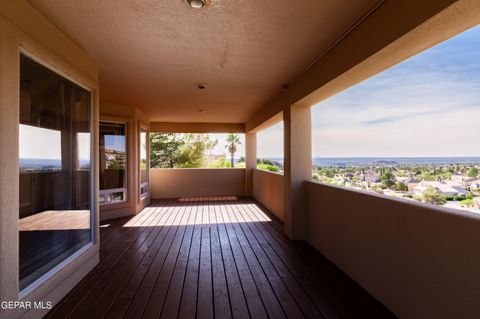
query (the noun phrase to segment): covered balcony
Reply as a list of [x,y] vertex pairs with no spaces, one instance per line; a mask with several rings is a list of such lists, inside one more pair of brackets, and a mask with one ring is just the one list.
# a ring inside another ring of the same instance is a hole
[[[480,2],[468,0],[250,1],[195,0],[155,1],[80,1],[20,0],[0,2],[0,318],[471,318],[480,318],[480,230],[480,215],[328,184],[312,179],[312,106],[479,24]],[[230,167],[175,166],[172,159],[163,166],[151,163],[171,151],[169,143],[161,153],[153,145],[152,134],[241,134],[242,138],[242,166]],[[280,172],[258,169],[260,132],[282,121]]]

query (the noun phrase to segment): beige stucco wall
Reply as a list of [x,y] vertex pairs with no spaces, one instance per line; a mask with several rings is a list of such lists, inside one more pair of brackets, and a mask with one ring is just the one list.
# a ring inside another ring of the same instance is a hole
[[174,122],[150,122],[150,128],[152,132],[167,133],[226,133],[224,132],[233,133],[245,133],[245,123],[196,123]]
[[241,168],[225,169],[150,169],[150,176],[151,198],[175,198],[191,196],[243,196],[245,191],[245,169]]
[[282,221],[284,220],[284,177],[282,174],[256,169],[253,171],[253,197],[264,206],[278,218]]
[[480,216],[456,211],[432,209],[431,206],[403,200],[394,200],[382,196],[311,182],[305,182],[309,220],[309,242],[386,306],[401,318],[480,318],[480,275]]
[[[98,68],[92,59],[79,47],[69,39],[35,10],[25,0],[1,1],[0,10],[0,301],[19,301],[18,250],[19,175],[18,158],[19,90],[20,77],[19,58],[21,51],[38,60],[57,72],[91,90],[94,100],[94,134],[97,138],[98,108]],[[45,281],[22,294],[23,300],[58,302],[72,288],[99,262],[98,209],[98,204],[95,210],[94,244],[80,253],[78,257],[71,261],[63,268],[50,273]],[[0,318],[14,318],[22,316],[29,318],[40,318],[49,310],[5,310],[0,308]],[[96,147],[94,165],[98,160],[98,147]],[[97,202],[98,192],[95,192],[93,202]],[[98,170],[95,170],[95,180],[98,180]]]

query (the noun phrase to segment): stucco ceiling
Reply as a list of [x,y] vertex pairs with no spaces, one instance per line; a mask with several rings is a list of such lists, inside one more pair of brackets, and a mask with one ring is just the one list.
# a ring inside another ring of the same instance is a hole
[[[188,7],[184,0],[82,0],[30,0],[31,4],[91,55],[98,63],[100,70],[100,97],[102,101],[136,106],[151,116],[152,121],[175,122],[214,122],[237,123],[246,122],[253,113],[281,92],[282,85],[290,80],[318,56],[376,4],[379,0],[268,0],[254,1],[212,0],[209,6],[201,10],[194,10]],[[197,90],[195,83],[207,83],[207,90]],[[203,115],[198,109],[207,110]]]

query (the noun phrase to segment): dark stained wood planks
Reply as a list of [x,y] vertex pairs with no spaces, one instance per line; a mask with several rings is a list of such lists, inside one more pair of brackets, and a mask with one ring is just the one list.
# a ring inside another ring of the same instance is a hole
[[306,243],[291,242],[282,234],[282,226],[261,205],[248,198],[238,199],[218,197],[175,200],[156,200],[136,216],[104,222],[101,232],[100,264],[67,296],[48,314],[47,318],[277,318],[394,318],[392,314],[354,282]]

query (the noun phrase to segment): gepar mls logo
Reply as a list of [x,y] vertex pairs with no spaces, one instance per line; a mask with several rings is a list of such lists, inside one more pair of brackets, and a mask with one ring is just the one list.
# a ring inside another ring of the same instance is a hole
[[41,309],[50,310],[53,306],[51,301],[1,301],[0,304],[0,308],[4,310],[26,309]]

